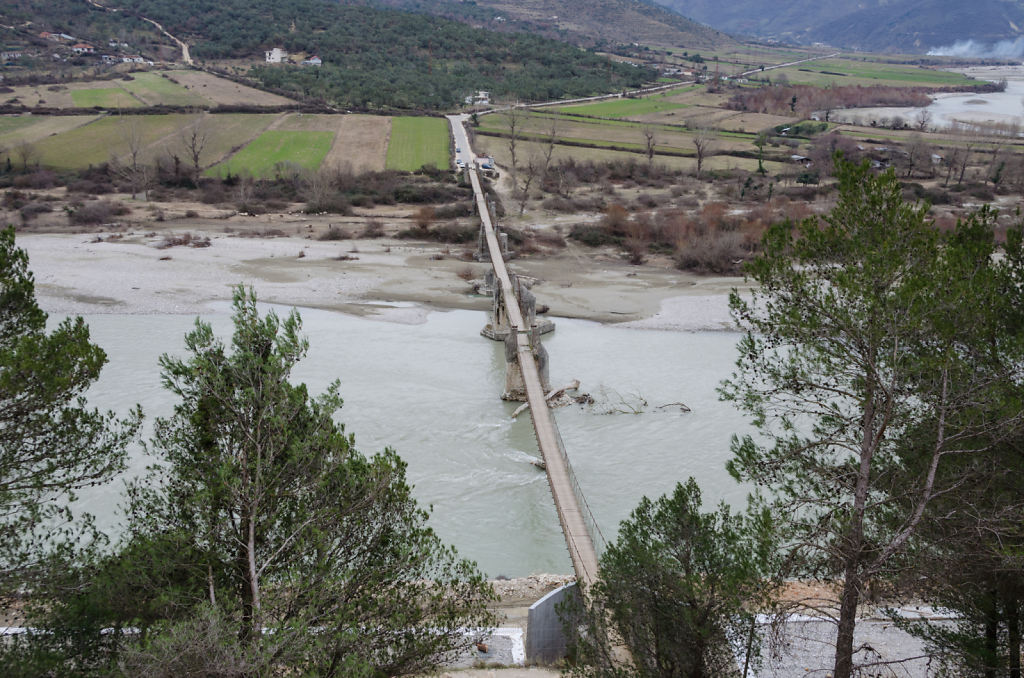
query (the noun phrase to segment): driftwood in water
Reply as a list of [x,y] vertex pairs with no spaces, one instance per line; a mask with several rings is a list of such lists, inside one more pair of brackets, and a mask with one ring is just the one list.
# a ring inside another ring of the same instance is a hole
[[[558,389],[553,390],[545,396],[545,401],[549,401],[564,394],[567,390],[576,390],[579,388],[580,384],[579,380],[573,380],[571,383]],[[529,407],[529,403],[525,403],[520,406],[512,413],[511,418],[515,418]]]

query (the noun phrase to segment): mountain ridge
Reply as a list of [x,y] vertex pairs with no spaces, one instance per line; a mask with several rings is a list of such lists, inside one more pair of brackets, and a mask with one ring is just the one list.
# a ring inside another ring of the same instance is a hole
[[737,0],[728,4],[707,0],[652,0],[682,15],[732,34],[804,44],[820,42],[842,48],[868,51],[922,53],[952,45],[959,41],[973,40],[983,45],[1024,38],[1024,3],[1019,0],[975,0],[967,4],[960,0],[862,0],[851,3],[834,0],[783,0],[769,4],[754,0]]

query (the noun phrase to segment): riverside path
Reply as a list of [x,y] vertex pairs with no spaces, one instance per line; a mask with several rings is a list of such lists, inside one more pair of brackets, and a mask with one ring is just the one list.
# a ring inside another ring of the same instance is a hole
[[478,174],[473,164],[473,157],[463,122],[467,116],[451,115],[449,119],[459,158],[467,161],[466,168],[474,191],[477,209],[484,229],[491,262],[496,276],[500,281],[505,305],[509,315],[509,321],[516,338],[517,357],[521,371],[538,446],[544,462],[551,492],[576,576],[586,589],[596,579],[598,563],[593,537],[588,529],[589,508],[581,504],[582,494],[575,482],[570,465],[545,396],[531,344],[531,331],[525,324],[502,253]]

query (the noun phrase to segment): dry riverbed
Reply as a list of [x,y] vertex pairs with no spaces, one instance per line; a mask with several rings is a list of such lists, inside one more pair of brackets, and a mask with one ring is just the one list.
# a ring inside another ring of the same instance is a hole
[[[367,220],[301,214],[184,216],[163,221],[129,219],[119,224],[88,228],[41,224],[18,232],[17,243],[28,251],[40,301],[47,311],[61,313],[200,313],[212,303],[229,299],[233,285],[252,285],[262,301],[375,316],[396,322],[421,323],[430,308],[490,309],[490,298],[475,294],[471,280],[482,278],[489,266],[471,260],[472,246],[439,244],[395,238],[396,232],[409,226],[408,215],[396,213],[377,220],[384,225],[384,237],[322,240],[323,234],[332,227],[350,233],[361,233]],[[728,328],[727,292],[742,281],[736,278],[701,277],[674,269],[668,259],[641,266],[629,265],[614,251],[585,248],[570,241],[567,247],[515,259],[511,269],[535,280],[534,293],[551,315],[661,329],[696,330]]]

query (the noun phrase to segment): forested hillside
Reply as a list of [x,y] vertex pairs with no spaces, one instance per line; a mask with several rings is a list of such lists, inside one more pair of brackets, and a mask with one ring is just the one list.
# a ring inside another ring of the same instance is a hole
[[365,0],[371,3],[427,13],[500,30],[523,30],[566,40],[580,45],[607,48],[620,44],[636,43],[652,46],[707,49],[728,45],[734,42],[729,36],[679,15],[654,2],[642,2],[638,0],[475,0],[468,2],[453,0]]
[[[265,85],[338,106],[366,109],[395,108],[439,109],[453,106],[476,90],[489,90],[493,96],[532,100],[585,95],[636,87],[655,76],[650,71],[616,63],[563,42],[523,33],[500,34],[432,16],[321,0],[191,0],[112,0],[106,4],[117,13],[93,8],[83,2],[59,0],[43,5],[35,0],[15,0],[0,11],[0,18],[22,24],[26,21],[54,30],[75,31],[77,37],[100,41],[140,27],[137,15],[154,19],[192,46],[191,54],[199,63],[227,59],[251,61],[254,76]],[[264,65],[263,51],[274,47],[323,58],[322,68]]]

